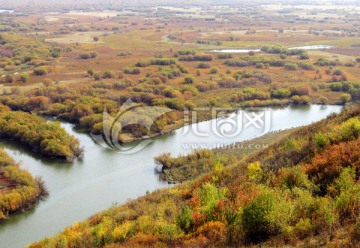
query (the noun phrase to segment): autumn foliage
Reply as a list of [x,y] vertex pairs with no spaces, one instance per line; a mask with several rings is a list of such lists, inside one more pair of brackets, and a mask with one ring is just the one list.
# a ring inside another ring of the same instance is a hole
[[5,151],[0,150],[0,222],[7,217],[13,213],[20,211],[29,207],[37,201],[41,197],[46,196],[47,193],[45,188],[41,179],[34,179],[31,174],[26,171],[22,170],[18,164],[16,164],[14,160],[7,155]]
[[71,136],[62,128],[58,122],[48,122],[39,116],[19,111],[10,111],[6,106],[1,106],[0,115],[0,136],[4,138],[16,140],[32,149],[39,151],[44,156],[64,159],[71,161],[82,155],[82,149],[79,142],[75,137]]

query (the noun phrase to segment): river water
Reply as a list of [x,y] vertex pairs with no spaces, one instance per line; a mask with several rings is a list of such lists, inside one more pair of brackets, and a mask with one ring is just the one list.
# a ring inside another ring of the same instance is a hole
[[[62,126],[71,134],[78,138],[85,149],[84,159],[73,163],[65,163],[61,161],[47,159],[34,155],[28,150],[8,141],[1,141],[0,145],[17,161],[21,161],[21,167],[35,176],[41,176],[44,180],[49,191],[50,195],[29,211],[14,216],[9,220],[0,225],[0,248],[16,248],[55,234],[74,222],[83,220],[99,211],[107,209],[114,204],[124,203],[129,199],[135,198],[160,188],[170,187],[167,183],[161,180],[156,172],[153,158],[161,153],[170,152],[174,155],[185,154],[198,145],[205,145],[210,148],[216,144],[228,144],[257,137],[264,131],[273,131],[306,125],[327,117],[331,113],[341,111],[342,107],[338,106],[332,106],[322,107],[318,105],[303,107],[291,107],[272,109],[265,109],[271,118],[264,121],[272,125],[261,125],[254,119],[258,126],[254,125],[244,128],[238,136],[225,138],[213,131],[214,124],[222,126],[226,132],[226,121],[220,125],[217,120],[208,121],[182,128],[163,136],[155,138],[153,142],[142,150],[134,154],[121,154],[98,145],[87,135],[76,131],[71,124],[63,123]],[[207,134],[207,137],[201,137],[196,133]],[[263,112],[257,111],[254,116],[259,116]]]

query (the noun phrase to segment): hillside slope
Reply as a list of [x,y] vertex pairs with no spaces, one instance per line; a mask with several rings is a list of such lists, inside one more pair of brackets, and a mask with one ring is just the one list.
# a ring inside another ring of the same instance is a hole
[[298,246],[302,247],[335,246],[356,247],[360,240],[360,110],[358,106],[306,127],[296,130],[280,141],[240,161],[226,167],[218,161],[213,167],[213,171],[201,177],[169,189],[160,190],[121,206],[117,206],[96,215],[81,223],[77,223],[55,236],[30,245],[32,247],[135,247],[143,246],[160,247],[215,247],[261,245],[266,247],[281,246]]

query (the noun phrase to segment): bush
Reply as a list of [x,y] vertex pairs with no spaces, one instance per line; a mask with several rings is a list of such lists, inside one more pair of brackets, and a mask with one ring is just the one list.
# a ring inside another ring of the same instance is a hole
[[191,92],[194,96],[198,94],[199,92],[197,88],[189,85],[187,85],[182,87],[181,88],[180,90],[182,93],[187,92]]
[[153,65],[157,65],[162,66],[172,65],[176,64],[176,60],[175,59],[167,58],[155,58],[151,59],[147,59],[138,61],[135,66],[140,67],[145,67]]
[[360,166],[360,162],[357,158],[360,154],[360,141],[358,140],[351,141],[347,143],[341,143],[337,145],[333,145],[329,147],[326,147],[327,142],[322,136],[321,138],[318,133],[317,145],[321,147],[325,146],[325,148],[322,153],[315,155],[309,164],[305,165],[305,170],[309,177],[319,188],[321,194],[326,194],[329,188],[329,186],[333,184],[335,179],[337,179],[344,168],[350,166],[358,170],[359,172]]
[[27,74],[23,74],[20,76],[20,80],[22,83],[26,83],[28,81],[29,77],[29,75]]
[[316,147],[318,151],[322,151],[324,148],[330,144],[330,142],[326,135],[322,133],[319,133],[315,134],[313,141],[315,146]]
[[35,68],[34,73],[36,76],[42,76],[48,74],[48,71],[46,67],[37,67],[39,68]]
[[210,183],[206,183],[200,187],[193,198],[199,198],[200,202],[196,203],[196,212],[198,215],[194,220],[197,225],[201,225],[203,221],[206,222],[220,220],[222,218],[220,210],[219,202],[224,201],[227,190],[226,188],[218,188],[214,185]]
[[114,72],[108,70],[103,73],[103,78],[106,79],[113,78],[114,76]]
[[123,67],[123,71],[126,75],[127,74],[139,75],[141,72],[142,71],[138,68],[125,67],[124,69]]
[[168,88],[164,89],[161,93],[163,93],[161,94],[168,98],[181,98],[182,95],[180,91],[179,93],[179,91],[172,88]]
[[195,55],[195,51],[193,50],[180,50],[175,53],[175,57],[186,55]]
[[360,122],[359,118],[355,117],[348,120],[347,121],[342,123],[337,133],[341,135],[341,140],[344,141],[348,141],[356,139],[360,136]]
[[97,53],[95,52],[90,52],[88,53],[80,54],[79,58],[80,56],[80,59],[88,60],[87,59],[95,58],[97,57]]
[[319,58],[317,62],[315,64],[319,66],[335,66],[339,65],[339,62],[335,61],[330,61],[326,59],[322,58]]
[[294,96],[291,99],[293,104],[296,105],[307,105],[311,103],[311,99],[307,96],[296,96],[298,95]]
[[94,80],[97,81],[101,80],[101,76],[100,75],[96,73],[95,75],[94,73]]
[[355,169],[351,168],[344,168],[339,177],[336,181],[336,188],[338,189],[339,193],[335,200],[335,205],[338,212],[339,212],[340,220],[350,219],[351,220],[356,221],[356,220],[360,213],[360,185],[356,183],[357,179],[356,173]]
[[297,166],[293,167],[287,167],[289,168],[284,167],[279,170],[277,177],[277,182],[274,184],[276,185],[283,189],[288,189],[295,193],[295,188],[305,190],[313,190],[314,187],[301,167]]
[[203,63],[199,63],[197,67],[197,68],[202,69],[206,69],[211,68],[211,64],[202,62]]
[[210,74],[217,74],[219,70],[218,69],[217,67],[212,67],[210,70]]
[[282,99],[287,98],[291,96],[291,92],[289,90],[285,89],[280,89],[276,90],[271,90],[271,97],[273,98]]
[[323,105],[327,105],[329,103],[329,99],[324,96],[321,96],[320,99],[320,104]]
[[298,87],[292,87],[290,88],[291,92],[292,97],[293,96],[295,95],[302,96],[309,96],[311,92],[311,90],[309,86],[305,85]]
[[332,92],[333,91],[338,92],[342,91],[342,84],[339,82],[335,83],[333,83],[329,86]]
[[213,59],[214,59],[212,55],[188,55],[186,56],[181,56],[179,57],[179,61],[190,61],[188,62],[193,61],[213,61]]
[[263,63],[259,62],[261,63],[256,63],[256,65],[255,65],[257,69],[261,69],[265,68],[265,67],[264,63]]
[[310,63],[300,63],[299,66],[301,69],[306,70],[314,70],[314,66]]
[[270,98],[270,97],[269,93],[265,92],[257,92],[255,89],[251,88],[246,88],[240,93],[233,96],[232,95],[231,101],[239,103],[240,102],[252,100],[266,100]]
[[42,82],[45,87],[49,87],[53,84],[53,80],[49,78],[47,78],[42,81],[44,82]]
[[182,211],[180,215],[178,216],[177,220],[177,224],[181,229],[185,231],[185,233],[189,233],[192,229],[194,225],[194,221],[192,217],[192,212],[190,207],[186,206]]
[[300,236],[300,238],[304,238],[308,236],[312,233],[314,228],[312,224],[310,219],[308,218],[300,218],[300,219],[296,224],[294,229],[298,236]]
[[338,76],[340,76],[344,74],[342,70],[338,69],[337,69],[333,71],[333,75]]
[[195,83],[195,78],[191,76],[188,76],[184,78],[184,83],[187,84],[191,84]]
[[255,65],[255,63],[251,61],[244,61],[232,60],[228,60],[224,62],[225,65],[233,67],[247,67]]
[[354,89],[356,88],[352,89],[349,91],[350,96],[351,94],[351,99],[354,101],[359,101],[360,99],[360,89]]
[[8,74],[7,74],[5,78],[6,83],[13,83],[14,80],[12,75]]
[[218,55],[218,59],[229,59],[233,58],[233,54],[223,53]]
[[355,243],[359,243],[360,241],[360,214],[351,233],[351,238],[354,244]]
[[247,167],[247,175],[250,181],[258,182],[262,179],[263,175],[263,170],[262,170],[260,162],[256,162],[249,164]]
[[259,195],[255,196],[243,209],[241,218],[246,237],[250,241],[255,242],[259,242],[273,235],[279,234],[282,230],[289,219],[289,213],[291,210],[291,206],[280,197],[275,191],[268,189],[262,189]]
[[286,70],[290,70],[293,71],[298,69],[298,65],[294,63],[286,63],[284,67],[285,67]]
[[280,58],[284,60],[288,57],[287,56],[286,54],[280,54]]
[[80,59],[89,59],[91,56],[88,54],[81,54],[80,57]]
[[89,69],[88,68],[87,73],[89,76],[93,76],[94,74],[94,70],[93,69]]
[[189,69],[181,65],[179,65],[177,66],[181,73],[186,73],[184,74],[189,73]]
[[213,82],[208,82],[204,83],[199,83],[194,86],[201,92],[206,92],[217,88],[217,84]]
[[310,58],[308,54],[303,54],[299,56],[299,59],[304,60],[308,60]]
[[340,98],[340,102],[343,104],[345,104],[351,101],[351,95],[346,93],[345,93],[341,95]]

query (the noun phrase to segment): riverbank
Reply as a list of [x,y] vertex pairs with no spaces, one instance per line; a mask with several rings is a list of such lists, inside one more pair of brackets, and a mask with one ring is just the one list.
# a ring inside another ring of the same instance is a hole
[[204,151],[198,150],[188,155],[181,156],[176,158],[164,157],[160,156],[154,159],[160,166],[164,168],[161,170],[162,178],[171,184],[181,183],[198,177],[203,174],[209,173],[220,163],[225,166],[231,165],[236,161],[240,161],[250,155],[268,147],[278,142],[287,136],[299,129],[300,128],[292,128],[290,129],[277,131],[266,134],[260,137],[245,141],[226,145],[222,147]]

